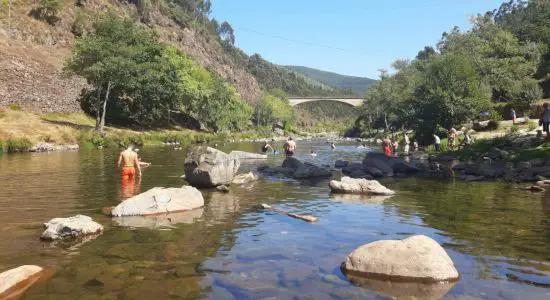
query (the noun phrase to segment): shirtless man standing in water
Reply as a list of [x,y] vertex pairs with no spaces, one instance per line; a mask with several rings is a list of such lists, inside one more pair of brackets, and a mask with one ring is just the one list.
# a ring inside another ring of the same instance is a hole
[[296,144],[290,136],[283,146],[286,156],[292,156],[294,153],[296,149]]
[[122,167],[121,171],[121,175],[123,179],[129,179],[134,180],[136,173],[136,168],[140,177],[141,177],[141,169],[140,164],[137,153],[133,151],[133,145],[128,145],[126,149],[120,153],[117,165],[118,167]]

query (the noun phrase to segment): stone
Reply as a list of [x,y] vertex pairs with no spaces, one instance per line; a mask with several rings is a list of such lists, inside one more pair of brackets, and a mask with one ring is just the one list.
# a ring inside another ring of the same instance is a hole
[[336,161],[335,162],[334,167],[337,168],[343,168],[348,166],[349,162],[349,161],[342,160],[338,160]]
[[483,130],[488,128],[489,124],[489,121],[475,121],[473,124],[473,129],[477,131]]
[[216,190],[220,192],[227,193],[231,192],[230,191],[229,187],[228,187],[225,185],[220,185],[216,187]]
[[267,159],[268,157],[267,155],[261,154],[253,153],[242,151],[233,151],[228,154],[230,157],[242,160],[248,160],[263,159]]
[[387,163],[390,159],[386,155],[378,153],[368,153],[362,163],[364,168],[370,167],[374,167],[380,170],[384,176],[393,176],[393,168]]
[[268,168],[263,170],[262,172],[268,174],[277,174],[279,173],[288,176],[292,175],[293,172],[294,174],[295,169],[290,168],[278,167],[271,167],[273,168]]
[[118,218],[114,218],[113,220],[117,225],[125,227],[142,228],[154,229],[167,228],[172,228],[178,224],[193,224],[196,220],[201,218],[204,212],[204,208],[200,208],[189,211],[179,212],[166,214],[146,216],[129,216]]
[[538,180],[536,184],[539,186],[550,186],[550,180],[540,180],[539,182]]
[[296,170],[297,169],[303,165],[303,163],[299,160],[293,157],[286,157],[282,165],[283,168],[288,168]]
[[348,175],[358,170],[363,171],[364,169],[362,163],[354,162],[351,163],[346,166],[347,167],[342,168],[342,173]]
[[423,235],[417,235],[401,240],[381,240],[366,244],[358,248],[348,255],[342,267],[346,274],[382,279],[397,279],[401,281],[420,281],[425,283],[432,282],[454,281],[459,279],[459,274],[455,267],[453,262],[442,247],[435,240]]
[[332,173],[328,170],[324,168],[319,167],[309,163],[303,163],[301,166],[296,169],[292,176],[293,178],[298,179],[315,178],[328,177],[332,176]]
[[469,175],[463,175],[459,177],[461,178],[461,179],[468,182],[482,181],[487,180],[487,178],[483,176]]
[[535,186],[531,186],[524,188],[527,190],[533,192],[545,192],[546,190],[546,189],[538,185],[533,185]]
[[55,218],[43,224],[45,229],[41,236],[41,239],[46,240],[56,240],[68,238],[74,238],[103,233],[103,226],[100,224],[92,220],[92,218],[84,215],[76,215],[76,216],[65,218]]
[[41,267],[34,265],[24,265],[16,268],[5,271],[0,274],[0,299],[16,299],[27,289],[33,284],[41,277],[43,273],[43,269]]
[[391,195],[395,194],[395,192],[385,187],[375,180],[359,179],[355,179],[348,177],[342,177],[341,181],[333,180],[329,182],[329,187],[332,193],[353,194],[378,195]]
[[253,182],[259,179],[259,176],[257,175],[253,172],[251,172],[244,174],[240,174],[236,176],[235,177],[232,182],[234,184],[240,185],[245,184],[252,182]]
[[308,215],[302,215],[291,213],[286,213],[286,215],[290,216],[290,217],[298,219],[311,223],[317,222],[319,219],[316,217]]
[[185,161],[184,168],[186,179],[192,186],[204,188],[209,188],[224,184],[230,184],[237,172],[240,166],[240,160],[214,148],[201,146],[193,150],[188,156]]
[[354,170],[350,175],[349,173],[349,177],[354,178],[363,178],[368,179],[370,180],[374,178],[363,170]]
[[384,176],[383,172],[379,169],[375,167],[369,166],[365,167],[364,168],[365,172],[366,172],[375,178],[379,178],[384,177]]
[[504,168],[498,167],[490,164],[484,163],[480,163],[482,164],[475,164],[469,165],[465,168],[464,173],[468,175],[472,175],[481,176],[488,178],[496,178],[502,176],[505,172]]
[[393,166],[393,170],[395,173],[399,173],[408,174],[419,172],[419,169],[411,164],[404,161],[396,161]]
[[161,214],[172,212],[181,212],[199,208],[204,206],[204,200],[200,191],[193,187],[189,186],[184,186],[181,188],[168,188],[156,187],[126,200],[122,202],[113,209],[112,215],[116,217],[131,216],[141,216]]

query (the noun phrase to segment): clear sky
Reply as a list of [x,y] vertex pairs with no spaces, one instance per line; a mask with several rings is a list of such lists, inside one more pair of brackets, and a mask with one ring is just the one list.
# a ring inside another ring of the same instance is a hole
[[455,24],[462,29],[470,28],[470,16],[497,8],[503,0],[316,0],[212,0],[212,16],[219,21],[227,20],[234,27],[236,38],[236,45],[249,54],[258,53],[266,59],[274,63],[284,65],[300,65],[344,74],[377,78],[379,68],[388,68],[396,58],[413,58],[425,45],[435,45],[444,31],[449,31]]

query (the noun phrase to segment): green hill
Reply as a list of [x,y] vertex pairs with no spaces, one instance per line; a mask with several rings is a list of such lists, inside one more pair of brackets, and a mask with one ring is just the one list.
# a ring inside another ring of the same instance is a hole
[[301,66],[286,66],[284,67],[293,71],[298,72],[314,80],[322,83],[331,87],[351,90],[355,94],[360,96],[364,95],[366,89],[376,80],[368,78],[344,75]]

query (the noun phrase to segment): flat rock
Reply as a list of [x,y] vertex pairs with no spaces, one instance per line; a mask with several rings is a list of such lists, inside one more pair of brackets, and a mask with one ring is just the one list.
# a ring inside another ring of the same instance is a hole
[[328,177],[332,176],[332,173],[327,169],[308,163],[303,163],[301,166],[296,169],[292,176],[296,179],[317,178],[324,177]]
[[103,232],[103,226],[100,224],[92,220],[92,218],[84,215],[76,215],[76,216],[64,218],[55,218],[43,224],[45,229],[41,236],[41,239],[46,240],[57,240],[67,238],[75,238],[90,235],[98,234]]
[[113,219],[116,224],[120,226],[126,227],[143,228],[153,229],[166,228],[171,228],[175,225],[180,224],[193,224],[196,220],[201,218],[204,212],[204,209],[200,208],[189,211],[157,215],[145,216],[128,216],[121,218],[115,218]]
[[342,160],[338,160],[336,161],[335,162],[334,167],[337,168],[343,168],[348,166],[349,162],[349,161]]
[[348,255],[342,266],[345,272],[355,276],[363,276],[373,278],[406,281],[432,282],[453,281],[459,279],[459,274],[450,258],[442,247],[435,240],[423,235],[418,235],[401,240],[382,240],[366,244],[358,248]]
[[177,212],[186,211],[202,207],[204,206],[204,200],[200,191],[193,187],[189,186],[184,186],[181,188],[168,188],[156,187],[122,202],[113,209],[112,215],[116,217],[129,216],[141,216],[161,214],[172,212]]
[[43,273],[43,269],[41,267],[34,265],[24,265],[19,267],[0,273],[0,299],[16,299],[28,288],[34,283],[38,280]]
[[234,184],[240,185],[245,184],[252,182],[253,182],[259,179],[259,176],[257,175],[253,172],[248,172],[250,173],[236,175],[232,182]]
[[346,194],[354,194],[377,195],[392,195],[396,193],[391,190],[380,184],[377,180],[357,179],[352,178],[348,177],[342,177],[340,181],[334,180],[330,181],[329,185],[331,192],[335,193]]

